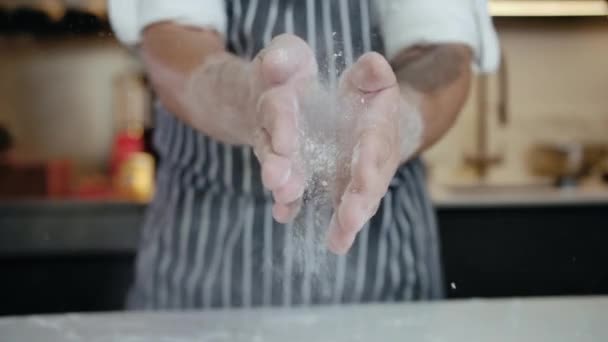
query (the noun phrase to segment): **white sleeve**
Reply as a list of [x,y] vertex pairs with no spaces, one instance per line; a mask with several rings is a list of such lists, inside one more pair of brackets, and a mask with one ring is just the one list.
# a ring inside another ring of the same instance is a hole
[[223,0],[108,0],[109,14],[112,27],[117,37],[125,44],[132,45],[139,43],[142,31],[150,24],[163,21],[172,21],[184,25],[213,29],[225,36],[227,19]]
[[402,49],[416,44],[451,43],[462,43],[470,46],[474,53],[475,64],[478,69],[484,72],[494,71],[498,66],[500,58],[498,40],[488,10],[487,0],[378,0],[380,20],[386,46],[387,58],[391,59]]

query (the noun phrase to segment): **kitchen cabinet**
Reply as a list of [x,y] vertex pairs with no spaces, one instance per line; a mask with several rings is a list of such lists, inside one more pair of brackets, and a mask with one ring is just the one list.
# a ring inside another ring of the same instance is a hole
[[104,202],[36,202],[0,203],[0,272],[3,276],[0,282],[0,315],[15,314],[110,310],[116,310],[123,307],[125,295],[132,280],[132,271],[140,224],[146,207],[136,204]]
[[596,204],[579,205],[528,206],[524,205],[499,207],[440,208],[439,212],[445,280],[448,296],[452,298],[571,295],[608,294],[608,269],[604,266],[608,256],[608,205]]
[[[516,201],[511,198],[468,197],[457,201],[453,198],[437,201],[445,278],[444,287],[449,298],[573,295],[608,295],[608,269],[604,266],[608,256],[608,199],[568,197],[550,202],[539,197],[534,201]],[[0,315],[17,314],[109,310],[121,309],[130,283],[140,224],[146,207],[138,204],[91,202],[32,203],[0,204],[0,271],[3,276],[0,285]]]

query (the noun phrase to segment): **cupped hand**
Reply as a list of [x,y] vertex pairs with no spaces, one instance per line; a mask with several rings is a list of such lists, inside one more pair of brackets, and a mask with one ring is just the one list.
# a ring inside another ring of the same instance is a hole
[[305,189],[305,176],[297,162],[298,144],[298,123],[301,97],[311,82],[316,82],[317,66],[314,53],[304,41],[293,35],[284,34],[273,39],[271,43],[257,55],[252,64],[252,102],[254,117],[252,144],[262,169],[262,179],[264,187],[272,192],[275,202],[273,206],[273,216],[278,222],[286,223],[296,217],[301,205],[301,198]]
[[384,57],[376,53],[366,53],[341,76],[339,93],[345,109],[349,107],[352,123],[345,135],[344,142],[349,148],[344,161],[345,166],[338,178],[334,203],[334,213],[331,220],[328,235],[328,248],[336,254],[345,254],[351,247],[357,234],[378,209],[381,200],[387,191],[391,180],[403,159],[403,144],[405,131],[403,123],[405,106],[395,74]]

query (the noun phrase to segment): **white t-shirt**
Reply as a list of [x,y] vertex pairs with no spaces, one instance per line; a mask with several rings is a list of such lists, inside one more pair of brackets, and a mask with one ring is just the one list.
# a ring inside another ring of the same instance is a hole
[[[497,37],[489,15],[486,0],[376,0],[386,47],[386,55],[389,60],[402,49],[415,44],[462,43],[470,46],[474,53],[476,67],[482,71],[491,71],[497,69],[500,54]],[[213,29],[225,34],[227,21],[225,6],[225,0],[109,0],[109,9],[112,26],[119,39],[125,44],[134,45],[138,43],[142,29],[153,23],[163,21],[172,21],[186,25]]]

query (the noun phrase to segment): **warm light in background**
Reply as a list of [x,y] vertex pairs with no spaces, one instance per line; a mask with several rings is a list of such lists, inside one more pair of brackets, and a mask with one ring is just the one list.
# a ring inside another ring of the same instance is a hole
[[490,0],[489,5],[490,11],[493,16],[503,16],[507,17],[520,16],[608,16],[608,2],[604,0]]

